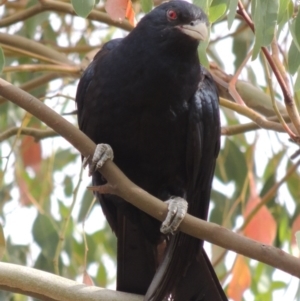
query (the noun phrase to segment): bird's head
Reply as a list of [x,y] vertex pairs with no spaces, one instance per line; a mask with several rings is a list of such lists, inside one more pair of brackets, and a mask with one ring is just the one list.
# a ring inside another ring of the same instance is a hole
[[167,32],[175,34],[178,36],[185,35],[194,40],[199,42],[207,39],[208,33],[208,20],[206,14],[198,7],[185,1],[181,0],[172,0],[162,4],[157,7],[144,17],[144,22],[155,30],[162,32]]

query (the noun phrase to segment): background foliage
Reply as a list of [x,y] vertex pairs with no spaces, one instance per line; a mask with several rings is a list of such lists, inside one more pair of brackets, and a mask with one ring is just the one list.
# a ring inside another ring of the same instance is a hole
[[[277,0],[260,0],[240,2],[236,0],[194,0],[195,4],[200,6],[208,13],[211,24],[211,39],[209,44],[202,44],[199,50],[201,62],[210,68],[218,85],[221,98],[222,136],[222,147],[216,170],[212,198],[210,221],[226,226],[267,244],[272,244],[298,256],[299,252],[293,235],[300,227],[299,161],[297,155],[300,127],[298,112],[300,92],[300,24],[299,1]],[[94,205],[93,194],[84,189],[89,183],[86,172],[81,173],[81,155],[54,132],[32,116],[0,97],[0,214],[6,242],[6,250],[3,261],[30,266],[91,284],[107,287],[114,287],[115,276],[115,238],[103,218],[98,203]],[[160,1],[145,0],[130,2],[123,0],[94,1],[66,0],[19,0],[13,1],[1,0],[0,5],[0,63],[1,77],[37,97],[76,125],[74,98],[78,78],[101,45],[112,38],[125,36],[133,27],[136,20]],[[217,273],[228,295],[235,300],[300,300],[299,281],[266,265],[230,253],[215,246],[207,246]],[[27,300],[28,297],[0,291],[0,300]],[[255,33],[251,29],[251,18],[254,23]],[[272,99],[279,110],[276,114]],[[1,239],[1,251],[5,240]]]

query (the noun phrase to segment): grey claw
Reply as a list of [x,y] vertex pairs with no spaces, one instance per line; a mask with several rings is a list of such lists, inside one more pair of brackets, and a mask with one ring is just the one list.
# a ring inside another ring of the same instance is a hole
[[89,175],[92,175],[93,172],[101,168],[108,159],[113,160],[114,156],[113,151],[110,145],[106,144],[98,144],[96,147],[92,160],[92,161],[89,166]]
[[187,212],[188,206],[188,204],[186,200],[180,197],[175,197],[166,201],[167,204],[168,202],[168,213],[166,218],[162,224],[160,230],[163,234],[167,234],[169,233],[174,234],[178,228],[185,216]]

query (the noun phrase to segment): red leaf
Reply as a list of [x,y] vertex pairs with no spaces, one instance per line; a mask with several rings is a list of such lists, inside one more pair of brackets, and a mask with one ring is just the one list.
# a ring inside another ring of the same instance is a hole
[[240,255],[238,255],[234,265],[233,267],[232,274],[233,275],[232,279],[229,284],[227,292],[228,297],[236,301],[238,301],[242,300],[242,298],[244,291],[250,287],[251,281],[251,274],[248,266],[245,261],[244,257]]
[[83,283],[89,286],[94,286],[94,283],[92,279],[89,275],[85,269],[83,276]]
[[132,2],[130,1],[128,1],[127,6],[126,13],[126,17],[131,25],[135,27],[136,25],[135,13],[132,6]]
[[22,140],[21,147],[21,151],[20,149],[22,159],[25,167],[31,167],[36,173],[39,171],[41,163],[42,158],[41,153],[41,146],[39,142],[35,142],[33,137],[29,136],[25,136]]
[[297,245],[295,235],[296,232],[300,231],[300,215],[298,215],[296,219],[294,221],[292,225],[292,243],[293,245]]
[[108,14],[112,20],[121,22],[127,17],[131,25],[135,26],[135,14],[133,10],[131,1],[129,0],[107,0],[105,5],[105,9]]
[[[263,243],[271,245],[274,240],[276,235],[277,225],[275,220],[267,207],[264,205],[255,215],[248,224],[244,230],[244,234],[248,237]],[[249,214],[261,201],[261,200],[257,193],[255,183],[252,175],[250,175],[250,197],[246,206],[244,214],[245,219]]]

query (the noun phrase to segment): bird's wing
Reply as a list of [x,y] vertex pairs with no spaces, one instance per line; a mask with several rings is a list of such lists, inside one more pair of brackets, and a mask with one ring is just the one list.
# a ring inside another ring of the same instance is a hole
[[[118,197],[113,195],[102,195],[96,192],[96,196],[100,203],[104,214],[110,226],[115,233],[118,239],[117,244],[117,262],[118,266],[117,271],[117,290],[141,294],[145,293],[152,279],[155,272],[155,262],[154,249],[151,243],[147,241],[143,232],[137,223],[131,221],[136,219],[135,215],[137,209],[133,207]],[[79,128],[91,138],[95,143],[103,143],[103,133],[108,129],[99,128],[99,118],[111,118],[100,111],[109,112],[105,106],[107,99],[101,89],[99,81],[104,79],[103,71],[107,57],[121,42],[122,39],[115,39],[105,44],[95,57],[93,61],[86,70],[79,83],[77,91],[76,100],[78,111],[78,118]],[[94,172],[92,176],[93,186],[103,185],[105,181],[99,172]],[[97,76],[101,73],[101,79]]]
[[[189,126],[187,140],[187,173],[188,177],[187,198],[189,206],[188,212],[197,217],[203,219],[207,218],[210,197],[211,185],[220,145],[220,126],[219,115],[218,94],[213,79],[207,70],[201,67],[202,78],[199,84],[198,89],[190,101],[189,114]],[[180,232],[171,238],[165,257],[156,274],[152,282],[146,295],[145,301],[163,301],[167,294],[172,294],[172,300],[181,301],[181,300],[210,301],[227,301],[227,297],[224,293],[216,275],[202,247],[204,242]]]
[[77,107],[79,129],[85,133],[89,133],[90,138],[95,141],[91,135],[91,130],[87,127],[92,123],[90,118],[96,117],[91,115],[90,107],[84,104],[92,101],[96,104],[100,100],[96,99],[88,99],[89,95],[89,88],[93,80],[98,80],[95,77],[96,68],[98,68],[107,55],[121,43],[122,39],[115,39],[105,43],[101,49],[95,56],[92,63],[88,66],[80,80],[78,85],[76,97],[75,99]]
[[[97,120],[99,118],[97,111],[101,105],[102,100],[100,96],[102,91],[95,91],[95,87],[97,84],[98,79],[96,73],[101,67],[107,55],[121,43],[122,39],[115,39],[106,43],[96,55],[91,63],[85,71],[79,82],[75,101],[77,106],[78,122],[80,130],[86,134],[96,143],[100,143],[98,135],[104,130],[99,128]],[[100,202],[104,213],[113,231],[116,232],[117,221],[117,213],[114,204],[108,202],[104,203],[101,195],[97,193],[96,195]],[[93,184],[95,186],[104,184],[105,182],[100,173],[96,172],[93,175]]]

